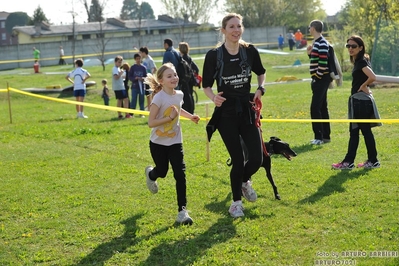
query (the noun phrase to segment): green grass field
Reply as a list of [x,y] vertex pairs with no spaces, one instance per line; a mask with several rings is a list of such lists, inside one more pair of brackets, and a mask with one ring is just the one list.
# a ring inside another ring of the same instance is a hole
[[[148,145],[150,131],[144,118],[117,120],[115,111],[84,107],[89,119],[76,119],[75,106],[36,98],[11,92],[12,124],[9,119],[7,93],[0,92],[0,265],[229,265],[399,265],[398,163],[399,151],[399,124],[386,124],[374,129],[381,168],[372,170],[335,171],[330,168],[332,163],[342,160],[346,152],[349,135],[347,123],[332,123],[332,143],[313,147],[309,143],[313,136],[310,123],[286,122],[283,119],[308,119],[311,94],[309,81],[266,86],[268,90],[263,98],[263,118],[280,118],[279,122],[262,123],[263,137],[277,136],[288,142],[299,155],[290,162],[280,156],[272,157],[272,170],[282,201],[274,200],[273,192],[262,168],[254,175],[253,180],[259,199],[254,203],[244,202],[246,218],[232,219],[227,212],[231,202],[229,175],[230,168],[226,164],[228,155],[219,135],[215,134],[210,145],[210,161],[206,160],[206,137],[204,120],[197,124],[183,119],[184,150],[187,168],[188,208],[194,221],[193,226],[178,226],[174,224],[177,213],[175,186],[172,172],[164,179],[159,180],[160,192],[154,195],[146,189],[144,168],[152,163]],[[0,89],[6,88],[8,82],[11,88],[43,87],[56,84],[66,86],[65,74],[17,74],[33,72],[33,68],[0,72]],[[262,54],[262,59],[267,70],[267,83],[286,75],[308,78],[308,67],[276,69],[271,66],[292,64],[297,58],[303,63],[308,63],[307,55],[294,53],[286,56]],[[399,112],[399,90],[395,87],[373,89],[382,119],[397,119]],[[331,119],[346,119],[347,99],[350,93],[350,72],[345,74],[344,86],[329,91],[329,106]],[[102,105],[100,81],[104,78],[111,80],[111,66],[107,65],[105,73],[100,66],[87,68],[98,85],[89,89],[85,102]],[[207,97],[198,89],[199,102],[196,106],[196,113],[205,118]],[[367,157],[364,143],[361,138],[356,163],[364,161]],[[42,68],[42,72],[68,72],[71,68],[54,67]],[[49,94],[50,97],[74,100],[71,94]],[[375,251],[391,251],[391,253],[371,253]],[[213,111],[213,104],[209,102],[209,112]],[[115,99],[111,98],[111,105],[115,107]]]

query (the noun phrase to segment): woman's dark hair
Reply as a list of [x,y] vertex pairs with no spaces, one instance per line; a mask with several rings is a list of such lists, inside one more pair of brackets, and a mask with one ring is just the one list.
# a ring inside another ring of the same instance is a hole
[[362,48],[357,55],[356,59],[351,56],[350,57],[351,64],[352,62],[353,64],[356,60],[361,59],[365,57],[368,61],[369,59],[369,58],[367,54],[365,54],[365,47],[363,39],[359,36],[355,35],[353,35],[347,39],[347,43],[350,40],[354,41],[360,47],[358,48],[362,47]]

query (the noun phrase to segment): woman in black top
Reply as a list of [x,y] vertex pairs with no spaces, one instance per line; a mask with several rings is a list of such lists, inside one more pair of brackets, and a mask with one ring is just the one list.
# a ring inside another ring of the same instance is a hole
[[[195,103],[193,95],[193,86],[195,85],[191,80],[190,82],[182,83],[179,82],[181,87],[179,88],[183,91],[184,95],[183,101],[184,101],[182,108],[188,112],[194,114],[195,107]],[[179,45],[179,50],[183,59],[190,65],[194,73],[199,74],[199,70],[198,67],[189,55],[189,46],[187,42],[180,42]]]
[[[349,99],[349,110],[350,118],[357,119],[366,119],[377,118],[379,117],[372,93],[368,86],[376,80],[376,76],[371,68],[368,57],[365,53],[365,47],[364,42],[360,36],[351,36],[347,41],[346,47],[348,50],[350,56],[350,60],[354,65],[352,72],[353,81],[352,82],[351,95]],[[343,161],[332,165],[333,169],[354,169],[354,162],[359,142],[359,131],[361,131],[364,137],[368,155],[368,159],[363,163],[359,163],[357,167],[366,168],[377,168],[381,166],[377,158],[377,153],[375,140],[371,128],[377,125],[382,125],[377,123],[350,123],[350,136],[347,153]]]
[[[210,50],[206,55],[203,70],[203,85],[204,91],[208,98],[213,101],[216,106],[211,120],[207,127],[209,140],[214,130],[218,130],[228,151],[232,161],[232,168],[230,172],[230,179],[233,198],[229,211],[232,217],[244,216],[241,198],[241,193],[249,201],[254,201],[258,198],[252,187],[251,176],[258,170],[262,163],[262,147],[260,131],[255,122],[255,114],[251,103],[256,99],[260,100],[264,92],[265,70],[261,62],[259,53],[255,47],[241,40],[243,28],[241,15],[232,13],[223,18],[221,31],[224,36],[224,42],[220,47]],[[250,97],[252,72],[256,73],[258,87],[254,96]],[[240,141],[241,137],[247,148],[249,156],[248,161],[244,163],[243,151]],[[213,92],[212,87],[215,79],[217,83],[217,95]]]

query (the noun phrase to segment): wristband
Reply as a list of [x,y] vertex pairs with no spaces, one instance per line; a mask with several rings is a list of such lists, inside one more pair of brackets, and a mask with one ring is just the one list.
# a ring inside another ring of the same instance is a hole
[[262,96],[263,96],[265,92],[265,88],[262,86],[260,86],[256,89],[259,90],[262,92]]

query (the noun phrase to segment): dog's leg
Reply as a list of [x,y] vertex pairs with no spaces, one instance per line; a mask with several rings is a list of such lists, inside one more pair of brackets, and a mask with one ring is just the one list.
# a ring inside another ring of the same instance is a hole
[[262,166],[264,167],[266,171],[266,175],[269,181],[273,188],[275,199],[280,200],[281,200],[280,195],[279,195],[277,187],[274,182],[271,172],[271,160],[270,156],[267,156],[263,155],[263,162]]

